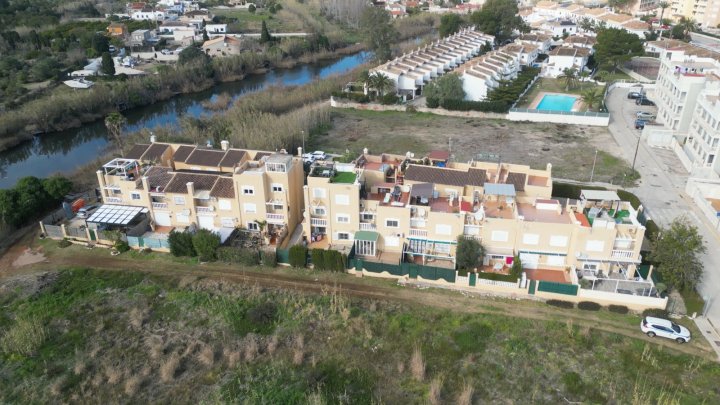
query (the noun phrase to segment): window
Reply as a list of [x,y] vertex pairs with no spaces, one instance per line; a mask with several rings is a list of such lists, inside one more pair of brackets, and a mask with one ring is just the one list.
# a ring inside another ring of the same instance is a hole
[[604,241],[600,241],[588,240],[586,243],[586,250],[589,252],[603,252],[604,250]]
[[326,189],[320,188],[313,188],[313,197],[316,198],[325,198],[326,196]]
[[325,207],[314,207],[313,210],[313,215],[321,216],[325,216],[326,215],[326,211]]
[[384,237],[385,246],[388,247],[396,247],[400,246],[400,238],[394,236]]
[[246,213],[256,213],[256,204],[252,203],[244,203],[243,206],[243,211]]
[[140,200],[141,197],[139,193],[137,193],[133,192],[132,194],[131,192],[131,199],[134,200]]
[[434,247],[435,253],[442,254],[450,254],[451,250],[451,245],[446,243],[435,243]]
[[282,192],[283,190],[283,186],[284,185],[275,183],[271,185],[271,188],[272,192]]
[[251,231],[259,231],[259,225],[255,222],[248,222],[247,225],[247,229]]
[[441,235],[451,235],[452,233],[452,227],[449,225],[440,224],[436,225],[435,233]]
[[190,219],[189,215],[180,213],[176,214],[176,221],[179,223],[190,223]]
[[374,213],[362,212],[360,215],[361,222],[362,221],[373,221],[375,217],[375,215]]
[[537,234],[524,234],[523,237],[523,244],[532,245],[537,245],[539,242],[539,235]]
[[337,234],[337,238],[335,239],[342,240],[350,240],[350,234],[346,232],[338,232]]
[[231,200],[225,199],[220,199],[218,202],[219,209],[222,210],[231,210]]
[[345,195],[339,194],[337,195],[335,195],[335,203],[339,205],[348,205],[350,204],[350,200],[349,195]]
[[386,219],[385,224],[386,227],[394,228],[398,228],[399,226],[399,220],[395,219]]
[[345,214],[338,214],[336,217],[336,222],[339,223],[349,223],[350,221],[350,216]]
[[231,228],[235,226],[234,223],[234,218],[230,217],[222,217],[221,220],[221,225],[222,227]]
[[557,247],[566,247],[568,243],[568,237],[560,235],[550,236],[550,243],[549,241],[550,246]]
[[245,195],[254,195],[254,187],[250,186],[242,186],[241,189],[242,193],[240,194]]
[[181,196],[175,196],[174,199],[174,203],[177,205],[184,205],[185,203],[185,198]]
[[491,240],[497,242],[507,242],[508,240],[508,236],[509,236],[507,231],[493,231],[491,235]]

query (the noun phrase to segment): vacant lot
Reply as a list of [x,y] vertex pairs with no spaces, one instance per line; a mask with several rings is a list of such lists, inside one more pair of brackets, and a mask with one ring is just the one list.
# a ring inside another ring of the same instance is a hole
[[403,154],[409,150],[420,155],[434,149],[446,149],[450,147],[457,161],[466,161],[481,153],[499,154],[503,162],[522,164],[528,164],[535,168],[544,168],[548,162],[552,164],[554,177],[582,181],[589,181],[596,150],[598,154],[593,180],[620,184],[630,173],[630,166],[623,160],[615,156],[620,154],[619,148],[606,128],[557,124],[527,123],[517,123],[501,120],[447,117],[424,113],[381,112],[334,109],[332,127],[313,137],[313,147],[324,148],[336,152],[343,152],[348,149],[357,153],[366,147],[373,153],[389,152]]
[[[340,288],[327,287],[320,295],[191,277],[159,278],[136,272],[106,272],[76,269],[36,276],[29,275],[0,281],[0,331],[0,403],[58,402],[269,403],[480,403],[497,402],[520,403],[608,402],[627,403],[718,403],[720,395],[715,383],[720,375],[720,365],[701,358],[674,352],[645,341],[596,330],[569,320],[543,321],[507,317],[497,314],[464,314],[427,306],[347,297]],[[603,312],[603,317],[632,318]]]

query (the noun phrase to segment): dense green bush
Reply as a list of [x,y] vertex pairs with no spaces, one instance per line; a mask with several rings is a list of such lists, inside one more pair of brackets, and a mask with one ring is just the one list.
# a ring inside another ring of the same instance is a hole
[[174,256],[186,256],[193,257],[197,255],[197,254],[193,245],[192,234],[185,232],[178,232],[174,230],[169,233],[168,241],[170,248],[170,253]]
[[641,204],[640,199],[634,194],[624,190],[617,190],[618,197],[619,197],[624,201],[628,201],[636,211]]
[[645,233],[645,237],[649,240],[654,240],[657,236],[659,232],[659,228],[656,223],[652,220],[648,220],[645,225],[646,229]]
[[473,111],[488,112],[503,113],[507,112],[509,107],[506,103],[499,101],[478,101],[456,100],[443,100],[440,104],[441,107],[448,110],[461,111]]
[[668,310],[662,309],[650,308],[643,311],[642,315],[645,317],[647,316],[654,317],[665,318],[666,320],[669,316]]
[[247,316],[249,320],[256,324],[261,325],[266,325],[271,323],[275,320],[277,312],[277,307],[274,303],[270,302],[266,302],[258,305],[252,308],[247,311]]
[[119,252],[122,253],[126,252],[130,250],[130,248],[129,244],[125,241],[119,240],[114,244],[114,248]]
[[551,299],[546,301],[547,304],[553,306],[563,308],[570,309],[574,308],[574,303],[569,301],[559,300],[555,299]]
[[325,249],[311,249],[311,259],[313,266],[314,270],[326,270],[325,259]]
[[227,263],[237,263],[249,266],[259,265],[260,261],[258,250],[250,249],[246,249],[234,247],[219,247],[216,251],[216,256],[218,260]]
[[289,250],[289,262],[292,267],[305,267],[307,262],[307,248],[301,245],[294,245]]
[[440,102],[439,99],[433,98],[427,98],[426,101],[426,106],[429,108],[437,108],[440,106]]
[[340,100],[347,100],[359,103],[366,103],[370,102],[370,97],[362,93],[352,92],[343,92],[335,91],[331,93],[333,97]]
[[477,274],[478,278],[496,281],[503,281],[516,283],[519,278],[512,275],[508,275],[496,273],[488,273],[480,272]]
[[343,254],[338,251],[333,250],[329,250],[325,252],[325,264],[326,270],[341,272],[345,270],[345,266],[346,260]]
[[577,307],[582,310],[593,311],[598,311],[601,309],[601,305],[595,302],[589,301],[582,301],[578,303]]
[[400,98],[396,95],[392,93],[388,93],[380,98],[380,100],[381,104],[386,105],[394,105],[399,103]]
[[20,226],[41,216],[48,210],[59,208],[59,204],[72,187],[72,183],[64,177],[56,176],[45,179],[40,179],[29,175],[18,180],[14,187],[6,189],[0,189],[0,224],[5,224],[16,227]]
[[277,255],[275,251],[272,251],[264,250],[260,252],[261,261],[263,266],[268,267],[276,267],[277,265]]
[[63,240],[58,241],[58,247],[60,248],[64,248],[68,247],[72,245],[72,244],[73,243],[66,239],[61,239]]
[[623,305],[609,305],[608,308],[609,311],[614,313],[623,314],[627,314],[629,311],[628,307],[627,307]]
[[216,252],[220,244],[220,238],[218,234],[206,229],[199,229],[192,237],[192,244],[198,256],[200,261],[212,261],[216,259]]

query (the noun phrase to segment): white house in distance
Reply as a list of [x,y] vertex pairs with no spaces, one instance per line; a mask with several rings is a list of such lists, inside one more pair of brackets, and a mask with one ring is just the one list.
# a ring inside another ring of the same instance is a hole
[[476,31],[472,28],[469,28],[411,52],[370,70],[370,73],[377,73],[385,75],[392,80],[398,95],[406,99],[411,99],[421,94],[423,86],[433,79],[458,66],[478,55],[483,47],[494,42],[494,37]]
[[510,44],[506,46],[473,59],[456,69],[456,72],[459,73],[463,82],[463,88],[466,100],[479,101],[486,99],[490,91],[491,91],[499,86],[500,81],[516,79],[520,69],[520,53],[522,45],[514,44]]
[[562,37],[564,35],[572,35],[577,33],[577,25],[573,21],[567,20],[551,20],[553,21],[548,21],[542,24],[542,28],[547,31],[552,33],[553,37],[554,36]]
[[541,75],[545,77],[557,77],[561,75],[565,69],[569,68],[579,70],[583,69],[587,62],[591,52],[590,49],[581,47],[570,47],[563,46],[553,49],[549,54],[548,62],[543,67]]
[[522,44],[530,44],[538,46],[539,53],[546,53],[549,51],[552,44],[552,36],[540,33],[530,33],[526,34],[523,34],[515,41]]
[[568,37],[563,40],[563,45],[569,46],[580,47],[591,49],[593,48],[597,41],[595,37],[587,36],[574,35]]
[[540,47],[534,44],[530,43],[514,42],[516,43],[509,44],[502,48],[507,52],[514,54],[518,54],[519,60],[520,65],[525,66],[529,66],[536,60],[540,53]]
[[208,35],[217,34],[226,34],[227,32],[227,24],[205,24],[205,29]]

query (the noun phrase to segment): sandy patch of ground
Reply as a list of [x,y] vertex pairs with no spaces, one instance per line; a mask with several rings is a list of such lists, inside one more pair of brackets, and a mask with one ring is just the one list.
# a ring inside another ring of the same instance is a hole
[[29,247],[24,250],[24,252],[13,261],[12,266],[16,268],[34,264],[39,263],[46,261],[46,257],[42,252],[42,248],[35,250]]

